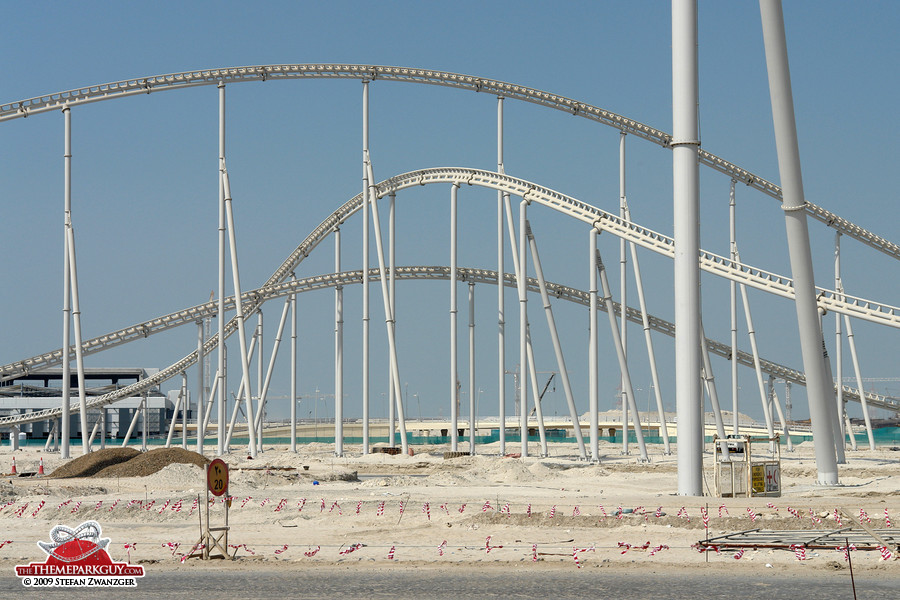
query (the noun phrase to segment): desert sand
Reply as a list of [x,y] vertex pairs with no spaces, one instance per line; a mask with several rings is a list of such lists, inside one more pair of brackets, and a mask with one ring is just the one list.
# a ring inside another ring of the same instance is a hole
[[[900,452],[886,448],[848,453],[848,464],[840,466],[841,486],[818,486],[811,442],[782,453],[782,497],[729,498],[677,496],[676,454],[664,455],[661,446],[650,446],[651,462],[639,463],[637,453],[622,455],[621,447],[602,442],[600,465],[578,460],[575,444],[551,444],[549,457],[500,457],[496,445],[478,446],[478,455],[444,459],[445,446],[414,446],[415,455],[361,454],[359,446],[347,446],[343,457],[334,457],[331,444],[300,445],[296,454],[281,446],[265,446],[256,459],[249,459],[243,447],[223,457],[230,469],[229,545],[235,561],[210,561],[236,568],[362,563],[386,568],[399,563],[449,568],[500,566],[545,569],[592,569],[612,567],[674,573],[693,564],[728,572],[768,569],[776,571],[834,571],[848,568],[842,551],[810,550],[802,561],[791,551],[778,549],[699,551],[693,546],[708,537],[757,528],[829,531],[839,528],[834,511],[842,508],[851,518],[838,514],[844,527],[863,519],[874,529],[900,526]],[[113,560],[126,560],[157,570],[196,569],[203,561],[185,557],[199,540],[202,509],[207,496],[205,469],[195,464],[173,463],[145,477],[99,473],[92,477],[58,478],[51,474],[81,455],[81,447],[72,446],[73,460],[29,448],[15,452],[18,473],[34,473],[42,457],[45,476],[3,476],[0,496],[0,568],[11,573],[15,565],[45,559],[37,545],[57,523],[74,528],[88,519],[99,522]],[[853,568],[869,577],[897,576],[898,563],[896,557],[885,561],[879,551],[854,551]],[[225,525],[225,505],[220,500],[210,505],[211,525]],[[14,452],[8,447],[0,448],[0,471],[9,473]],[[713,456],[704,456],[706,485],[713,486]]]

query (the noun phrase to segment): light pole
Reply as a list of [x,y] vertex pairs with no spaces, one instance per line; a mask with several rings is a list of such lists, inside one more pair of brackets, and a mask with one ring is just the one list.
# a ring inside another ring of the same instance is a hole
[[418,393],[414,393],[413,396],[417,401],[418,412],[420,424],[422,422],[421,407]]

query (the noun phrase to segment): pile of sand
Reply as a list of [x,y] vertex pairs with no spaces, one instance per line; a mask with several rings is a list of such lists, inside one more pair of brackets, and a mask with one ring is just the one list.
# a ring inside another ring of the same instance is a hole
[[210,460],[197,453],[179,448],[159,448],[143,453],[133,448],[108,448],[86,454],[63,465],[52,472],[49,477],[62,478],[97,477],[101,478],[120,477],[144,477],[155,473],[168,465],[179,463],[205,467]]

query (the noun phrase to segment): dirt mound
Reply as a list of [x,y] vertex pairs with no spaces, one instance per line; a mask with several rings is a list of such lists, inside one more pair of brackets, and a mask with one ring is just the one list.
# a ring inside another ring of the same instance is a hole
[[92,476],[105,478],[116,477],[142,477],[152,475],[167,466],[175,463],[190,464],[205,468],[210,460],[197,453],[180,448],[158,448],[142,454],[139,453],[128,461],[110,465]]
[[66,463],[53,471],[49,477],[60,478],[89,477],[104,469],[130,460],[141,453],[137,449],[131,448],[110,448],[94,451]]

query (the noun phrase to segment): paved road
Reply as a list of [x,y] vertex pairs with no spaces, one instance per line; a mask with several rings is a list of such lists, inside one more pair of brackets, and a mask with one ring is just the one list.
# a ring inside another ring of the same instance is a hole
[[[149,569],[136,590],[25,590],[17,578],[4,574],[0,579],[0,598],[44,597],[53,598],[163,598],[175,600],[200,600],[204,598],[240,598],[274,600],[279,598],[330,599],[348,600],[361,599],[416,598],[458,600],[465,598],[558,600],[581,598],[713,599],[758,598],[769,600],[827,600],[853,597],[848,572],[807,574],[762,573],[762,578],[745,574],[729,575],[695,570],[676,575],[605,569],[577,570],[510,568],[443,570],[398,565],[394,568],[377,569],[349,565],[341,568],[311,569],[262,568],[240,569],[195,568],[176,571]],[[877,580],[857,573],[856,590],[859,600],[895,598],[900,587],[899,571],[889,576],[882,572]]]

